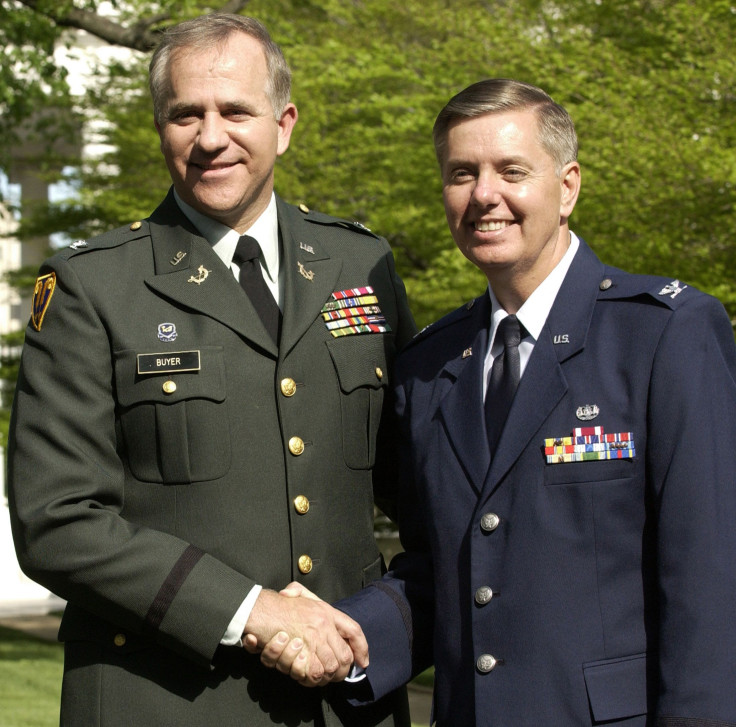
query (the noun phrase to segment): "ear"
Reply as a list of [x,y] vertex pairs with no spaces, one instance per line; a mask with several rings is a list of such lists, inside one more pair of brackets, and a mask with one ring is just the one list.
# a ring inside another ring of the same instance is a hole
[[575,161],[567,164],[563,169],[560,178],[561,191],[560,208],[560,215],[561,221],[566,222],[572,213],[580,191],[581,181],[581,172],[579,163]]
[[278,122],[278,136],[277,155],[281,155],[289,148],[290,136],[298,118],[298,112],[296,106],[292,103],[288,103],[285,108]]

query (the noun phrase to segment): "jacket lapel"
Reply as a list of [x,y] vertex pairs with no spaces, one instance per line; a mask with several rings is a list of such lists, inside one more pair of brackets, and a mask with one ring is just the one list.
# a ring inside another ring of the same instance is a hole
[[270,354],[275,358],[278,352],[275,344],[261,322],[260,318],[249,299],[243,292],[229,268],[225,266],[207,241],[199,235],[179,208],[171,192],[149,220],[154,256],[155,274],[144,281],[149,287],[178,304],[206,315],[222,323]]
[[488,468],[490,454],[485,423],[482,392],[482,380],[490,317],[490,298],[486,293],[475,302],[468,315],[465,327],[458,339],[456,356],[446,363],[440,378],[447,377],[454,381],[450,389],[440,402],[439,409],[447,435],[459,461],[466,472],[474,489],[480,493]]
[[341,258],[331,258],[322,244],[316,231],[319,227],[307,223],[300,212],[277,197],[280,230],[282,241],[282,264],[284,268],[284,293],[283,320],[280,347],[280,354],[282,358],[288,354],[320,314],[321,309],[337,286],[343,263]]
[[569,358],[583,350],[604,270],[603,266],[589,247],[580,239],[580,246],[559,291],[544,327],[530,358],[515,397],[484,487],[484,494],[489,495],[527,447],[539,440],[540,453],[543,438],[538,431],[567,391],[568,387],[562,364]]

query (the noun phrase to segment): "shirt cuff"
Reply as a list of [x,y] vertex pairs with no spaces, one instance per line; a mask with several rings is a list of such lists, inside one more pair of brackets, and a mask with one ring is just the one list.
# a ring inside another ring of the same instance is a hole
[[263,587],[257,584],[251,589],[232,619],[220,643],[227,646],[240,646],[245,626],[257,599]]
[[355,683],[361,681],[366,678],[366,674],[364,670],[360,667],[355,664],[353,664],[350,669],[349,674],[345,677],[344,681],[347,683]]

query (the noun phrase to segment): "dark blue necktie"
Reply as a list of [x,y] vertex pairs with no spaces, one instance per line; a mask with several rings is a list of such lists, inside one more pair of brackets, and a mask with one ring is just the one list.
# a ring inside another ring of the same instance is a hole
[[515,315],[509,315],[501,321],[496,332],[496,340],[501,339],[503,343],[503,351],[494,359],[490,375],[485,401],[485,414],[488,438],[491,453],[494,454],[520,379],[520,363],[519,346],[522,336],[522,326]]
[[264,279],[259,261],[260,248],[258,243],[254,238],[246,235],[240,237],[232,260],[240,267],[239,280],[241,286],[249,297],[254,307],[258,313],[266,329],[276,343],[278,343],[281,323],[281,314],[278,306]]

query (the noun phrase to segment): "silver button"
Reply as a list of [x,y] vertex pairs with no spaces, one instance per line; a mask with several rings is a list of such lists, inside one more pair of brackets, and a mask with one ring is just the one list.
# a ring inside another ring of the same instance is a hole
[[479,605],[485,605],[493,598],[494,594],[493,590],[487,586],[482,586],[477,589],[475,593],[475,602]]
[[608,278],[605,279],[600,282],[599,287],[600,291],[605,291],[609,289],[612,285],[612,280]]
[[494,513],[487,513],[482,516],[481,521],[481,527],[484,531],[488,532],[492,532],[497,528],[500,523],[500,518]]
[[489,654],[483,654],[479,656],[476,662],[476,666],[479,672],[484,673],[488,673],[494,669],[498,662],[495,657]]

